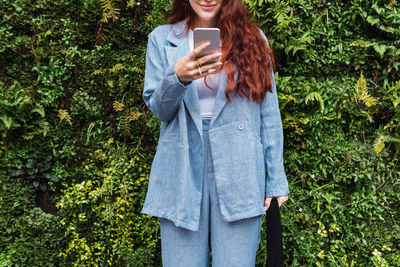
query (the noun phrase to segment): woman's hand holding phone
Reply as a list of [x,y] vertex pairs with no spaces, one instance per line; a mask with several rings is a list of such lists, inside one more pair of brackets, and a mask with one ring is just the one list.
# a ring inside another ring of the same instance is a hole
[[[210,69],[216,69],[223,64],[218,60],[222,54],[221,52],[217,52],[199,57],[197,56],[210,45],[209,41],[200,43],[193,51],[192,51],[187,55],[177,61],[174,68],[177,76],[181,82],[190,82],[196,79],[198,79],[206,76]],[[196,57],[200,66],[200,72],[195,61]],[[217,59],[217,62],[213,62],[213,61]],[[214,63],[208,63],[212,62]]]

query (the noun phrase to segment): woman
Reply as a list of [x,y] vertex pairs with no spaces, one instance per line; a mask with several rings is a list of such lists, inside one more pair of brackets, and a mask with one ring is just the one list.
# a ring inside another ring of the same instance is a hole
[[[208,266],[211,246],[213,266],[254,266],[260,238],[262,218],[266,213],[272,198],[277,198],[279,206],[288,199],[289,188],[283,165],[283,141],[282,126],[273,72],[274,60],[264,33],[248,20],[246,8],[240,0],[173,0],[170,24],[159,26],[149,34],[143,96],[146,106],[162,121],[158,145],[151,169],[148,189],[142,213],[160,217],[160,225],[163,266]],[[201,57],[197,57],[210,43],[203,43],[193,49],[193,30],[197,27],[219,27],[221,35],[221,53],[214,53]],[[218,67],[216,73],[209,70]],[[216,59],[217,63],[209,63]]]

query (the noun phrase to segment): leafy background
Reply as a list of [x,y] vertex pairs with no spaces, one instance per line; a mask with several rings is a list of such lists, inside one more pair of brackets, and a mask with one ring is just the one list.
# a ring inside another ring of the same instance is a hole
[[[0,266],[161,266],[158,219],[140,213],[147,188],[150,168],[157,144],[160,123],[145,106],[142,97],[147,34],[164,22],[171,2],[165,0],[73,0],[0,1]],[[400,53],[400,8],[396,0],[310,1],[244,0],[255,20],[266,34],[275,54],[277,68],[275,73],[285,133],[285,165],[291,191],[289,199],[281,209],[284,232],[285,266],[400,266],[400,83],[399,79]],[[263,266],[266,256],[265,227],[257,256],[257,266]]]

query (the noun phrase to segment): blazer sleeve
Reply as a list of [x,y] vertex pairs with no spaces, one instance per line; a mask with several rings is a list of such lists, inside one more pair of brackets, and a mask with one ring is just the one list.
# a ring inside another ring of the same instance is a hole
[[[281,118],[274,75],[273,70],[271,65],[271,72],[273,92],[271,94],[268,90],[265,100],[261,103],[261,135],[264,153],[265,168],[267,172],[266,181],[266,197],[273,197],[286,195],[290,193],[287,179],[284,168],[283,159],[283,130]],[[268,41],[264,33],[260,30],[261,34],[265,40],[269,47]]]
[[[166,63],[165,56],[161,54],[163,44],[157,41],[155,30],[149,34],[146,56],[145,77],[144,84],[143,99],[147,107],[154,113],[156,117],[162,121],[168,121],[173,118],[183,99],[185,89],[189,86],[190,82],[184,84],[180,82],[175,72],[173,64],[168,67],[163,66],[168,64]],[[161,41],[165,41],[163,37]]]

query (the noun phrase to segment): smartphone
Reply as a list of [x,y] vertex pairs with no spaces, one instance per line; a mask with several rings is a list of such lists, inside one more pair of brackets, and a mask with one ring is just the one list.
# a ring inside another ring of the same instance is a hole
[[[206,41],[210,41],[210,45],[200,53],[199,57],[212,53],[220,51],[220,32],[219,28],[195,28],[193,34],[193,45],[194,45],[193,49],[198,46],[199,43]],[[210,63],[216,62],[219,60],[217,59],[215,60],[210,61]]]

